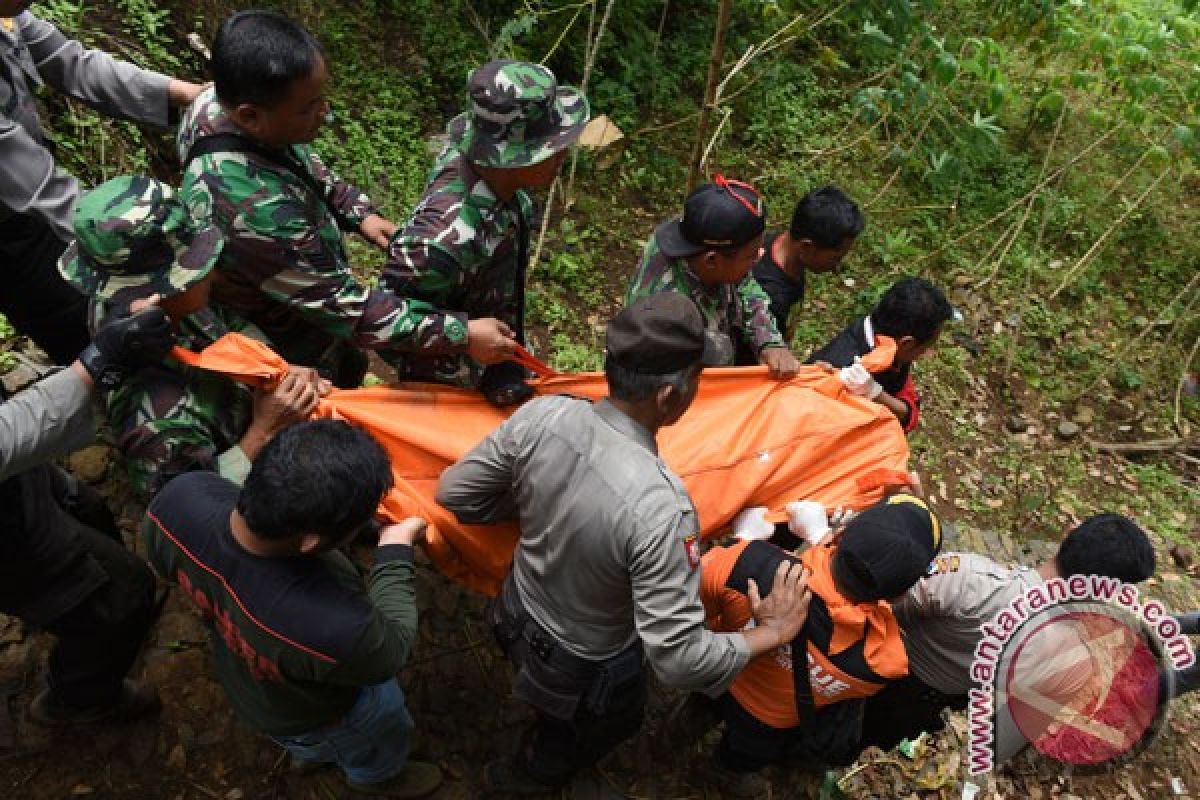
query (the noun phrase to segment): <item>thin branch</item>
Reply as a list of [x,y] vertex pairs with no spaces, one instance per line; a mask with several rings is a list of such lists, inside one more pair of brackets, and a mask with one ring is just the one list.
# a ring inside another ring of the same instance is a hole
[[1009,204],[1006,208],[979,224],[936,249],[914,260],[914,266],[936,255],[987,228],[1019,206],[1076,163],[1084,158],[1093,150],[1116,133],[1120,129],[1114,127],[1095,140],[1067,162],[1058,168],[1042,182],[1037,184],[1026,193]]
[[1190,369],[1200,347],[1200,337],[1197,337],[1187,357],[1184,361],[1176,388],[1174,399],[1174,426],[1181,436],[1190,436],[1190,427],[1182,417],[1182,403],[1183,391],[1186,384]]
[[1165,321],[1166,314],[1171,308],[1191,291],[1200,281],[1200,272],[1198,272],[1181,291],[1171,298],[1156,317],[1145,324],[1136,336],[1129,339],[1116,356],[1107,362],[1108,366],[1087,385],[1077,396],[1081,398],[1091,393],[1107,375],[1112,366],[1123,361],[1125,356],[1136,346],[1142,345],[1146,337],[1153,327]]
[[[976,289],[980,289],[988,284],[997,276],[1002,265],[1013,245],[1022,231],[1039,196],[1034,194],[1026,205],[1015,232],[994,264],[990,274],[982,281],[976,284]],[[1051,156],[1055,150],[1066,114],[1067,105],[1064,101],[1059,114],[1051,141],[1046,150],[1038,177],[1039,184],[1047,172]],[[1045,227],[1046,211],[1044,206],[1042,231]],[[1041,235],[1039,232],[1039,246]]]
[[732,114],[732,108],[725,108],[723,111],[723,116],[701,158],[700,167],[702,173],[708,160],[709,156],[719,137],[724,127],[728,122]]
[[651,77],[651,85],[649,95],[650,101],[653,102],[657,93],[657,83],[660,70],[658,68],[658,53],[661,43],[670,5],[670,0],[663,0],[663,7],[658,25],[650,59],[651,63],[654,67]]
[[562,30],[557,39],[549,50],[538,63],[545,64],[559,47],[565,38],[566,34],[572,29],[586,5],[581,5],[571,19]]
[[[589,25],[589,45],[580,90],[586,95],[596,59],[600,48],[600,42],[603,37],[615,4],[615,0],[608,0],[594,37],[591,37],[591,29]],[[572,207],[574,200],[573,193],[579,152],[579,148],[575,148],[572,153],[567,187],[564,196],[564,203],[567,208]],[[595,7],[593,3],[593,18]]]
[[1061,284],[1049,295],[1048,299],[1053,300],[1082,273],[1099,252],[1110,237],[1144,201],[1171,171],[1169,164],[1134,201],[1121,215],[1116,221],[1112,223],[1089,249],[1069,271]]
[[676,119],[669,123],[644,127],[630,134],[630,138],[634,138],[643,135],[654,132],[659,132],[675,128],[693,120],[700,116],[701,112],[698,111],[686,116]]
[[529,268],[534,268],[539,263],[540,255],[547,234],[551,212],[556,190],[559,189],[561,182],[561,176],[558,176],[552,183],[547,195],[546,205],[543,214],[539,234],[533,254],[528,264]]

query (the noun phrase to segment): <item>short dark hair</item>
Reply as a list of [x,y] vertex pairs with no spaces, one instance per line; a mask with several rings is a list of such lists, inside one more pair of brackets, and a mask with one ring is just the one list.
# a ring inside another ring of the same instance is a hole
[[268,540],[284,540],[306,533],[315,533],[327,541],[343,539],[372,518],[385,492],[392,487],[393,480],[388,457],[381,445],[364,430],[339,420],[317,420],[294,424],[277,433],[263,449],[253,463],[237,502],[237,509],[255,535]]
[[638,403],[650,398],[661,387],[667,385],[674,386],[682,395],[687,389],[688,384],[703,367],[702,363],[672,373],[660,375],[639,372],[606,356],[604,368],[610,396],[615,399],[629,403]]
[[1101,513],[1088,518],[1068,533],[1060,545],[1055,558],[1058,573],[1065,577],[1076,575],[1095,575],[1116,578],[1126,583],[1138,583],[1153,576],[1156,565],[1156,555],[1148,537],[1141,527],[1127,517],[1113,513]]
[[279,12],[255,9],[235,13],[220,25],[213,44],[211,64],[216,94],[222,104],[232,108],[245,103],[266,107],[274,106],[284,100],[292,84],[311,75],[322,53],[320,46],[316,39],[300,25]]
[[894,337],[910,336],[922,343],[932,340],[945,323],[954,318],[954,309],[940,288],[923,278],[909,277],[896,282],[885,292],[870,315],[873,328],[876,333]]
[[829,185],[808,192],[795,207],[792,218],[789,233],[793,240],[809,239],[818,247],[830,249],[841,246],[846,240],[856,238],[865,227],[865,219],[857,204],[836,185]]

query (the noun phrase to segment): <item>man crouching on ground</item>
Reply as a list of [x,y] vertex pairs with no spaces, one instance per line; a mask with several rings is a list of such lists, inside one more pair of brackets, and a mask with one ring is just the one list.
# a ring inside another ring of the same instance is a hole
[[417,633],[412,547],[424,537],[425,521],[415,517],[383,529],[365,592],[356,568],[337,548],[351,541],[373,516],[393,477],[383,448],[365,432],[341,421],[322,420],[297,424],[275,435],[256,459],[242,488],[212,472],[189,472],[169,482],[150,505],[143,528],[148,557],[158,573],[181,587],[211,623],[216,672],[238,717],[287,749],[297,770],[335,762],[344,772],[350,789],[378,795],[415,798],[431,793],[442,781],[437,766],[408,760],[413,723],[395,676],[408,658]]
[[517,670],[512,693],[535,708],[536,721],[523,737],[515,757],[492,762],[484,771],[489,790],[520,794],[545,792],[567,783],[575,772],[591,765],[640,729],[645,704],[644,656],[664,684],[719,695],[752,657],[791,641],[805,621],[809,599],[802,568],[782,564],[766,601],[752,587],[751,602],[759,626],[745,632],[718,634],[706,630],[699,592],[700,545],[697,515],[684,486],[657,454],[656,432],[680,419],[696,395],[705,343],[704,322],[692,299],[669,291],[636,301],[608,325],[605,368],[610,397],[597,403],[566,396],[547,396],[530,401],[441,477],[437,500],[467,524],[519,519],[522,532],[511,573],[489,613],[495,635]]

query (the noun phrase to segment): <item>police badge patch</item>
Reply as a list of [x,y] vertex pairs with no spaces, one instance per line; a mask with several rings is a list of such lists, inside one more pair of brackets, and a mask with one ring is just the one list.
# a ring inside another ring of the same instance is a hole
[[691,569],[694,569],[699,566],[701,559],[701,555],[699,537],[697,534],[691,534],[684,538],[683,543],[687,559]]

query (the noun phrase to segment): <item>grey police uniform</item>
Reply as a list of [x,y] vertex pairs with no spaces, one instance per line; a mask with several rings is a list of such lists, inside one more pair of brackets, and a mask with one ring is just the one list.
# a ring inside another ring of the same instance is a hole
[[969,674],[976,647],[982,637],[981,626],[989,622],[1015,599],[1044,581],[1035,569],[1022,566],[1007,568],[985,556],[969,553],[949,552],[936,558],[929,574],[916,583],[892,608],[905,634],[911,674],[929,686],[947,695],[963,695],[974,685]]
[[44,83],[109,115],[163,127],[168,124],[168,77],[119,61],[102,52],[84,48],[79,42],[67,39],[56,27],[26,12],[11,20],[0,20],[0,262],[6,265],[5,285],[0,294],[0,309],[20,331],[32,336],[58,363],[68,363],[87,343],[84,299],[57,274],[56,263],[65,245],[74,238],[72,220],[80,189],[76,178],[56,168],[51,143],[41,125],[34,93]]
[[[468,524],[519,519],[522,532],[511,575],[492,615],[498,636],[518,669],[513,693],[535,707],[541,720],[534,756],[524,766],[535,779],[556,784],[637,730],[642,718],[641,650],[660,679],[671,686],[719,695],[748,661],[749,648],[742,634],[716,634],[706,630],[699,592],[698,528],[695,511],[681,481],[663,464],[652,434],[605,400],[594,405],[578,398],[551,396],[530,401],[441,477],[437,500]],[[547,740],[556,730],[579,745],[575,749]]]

